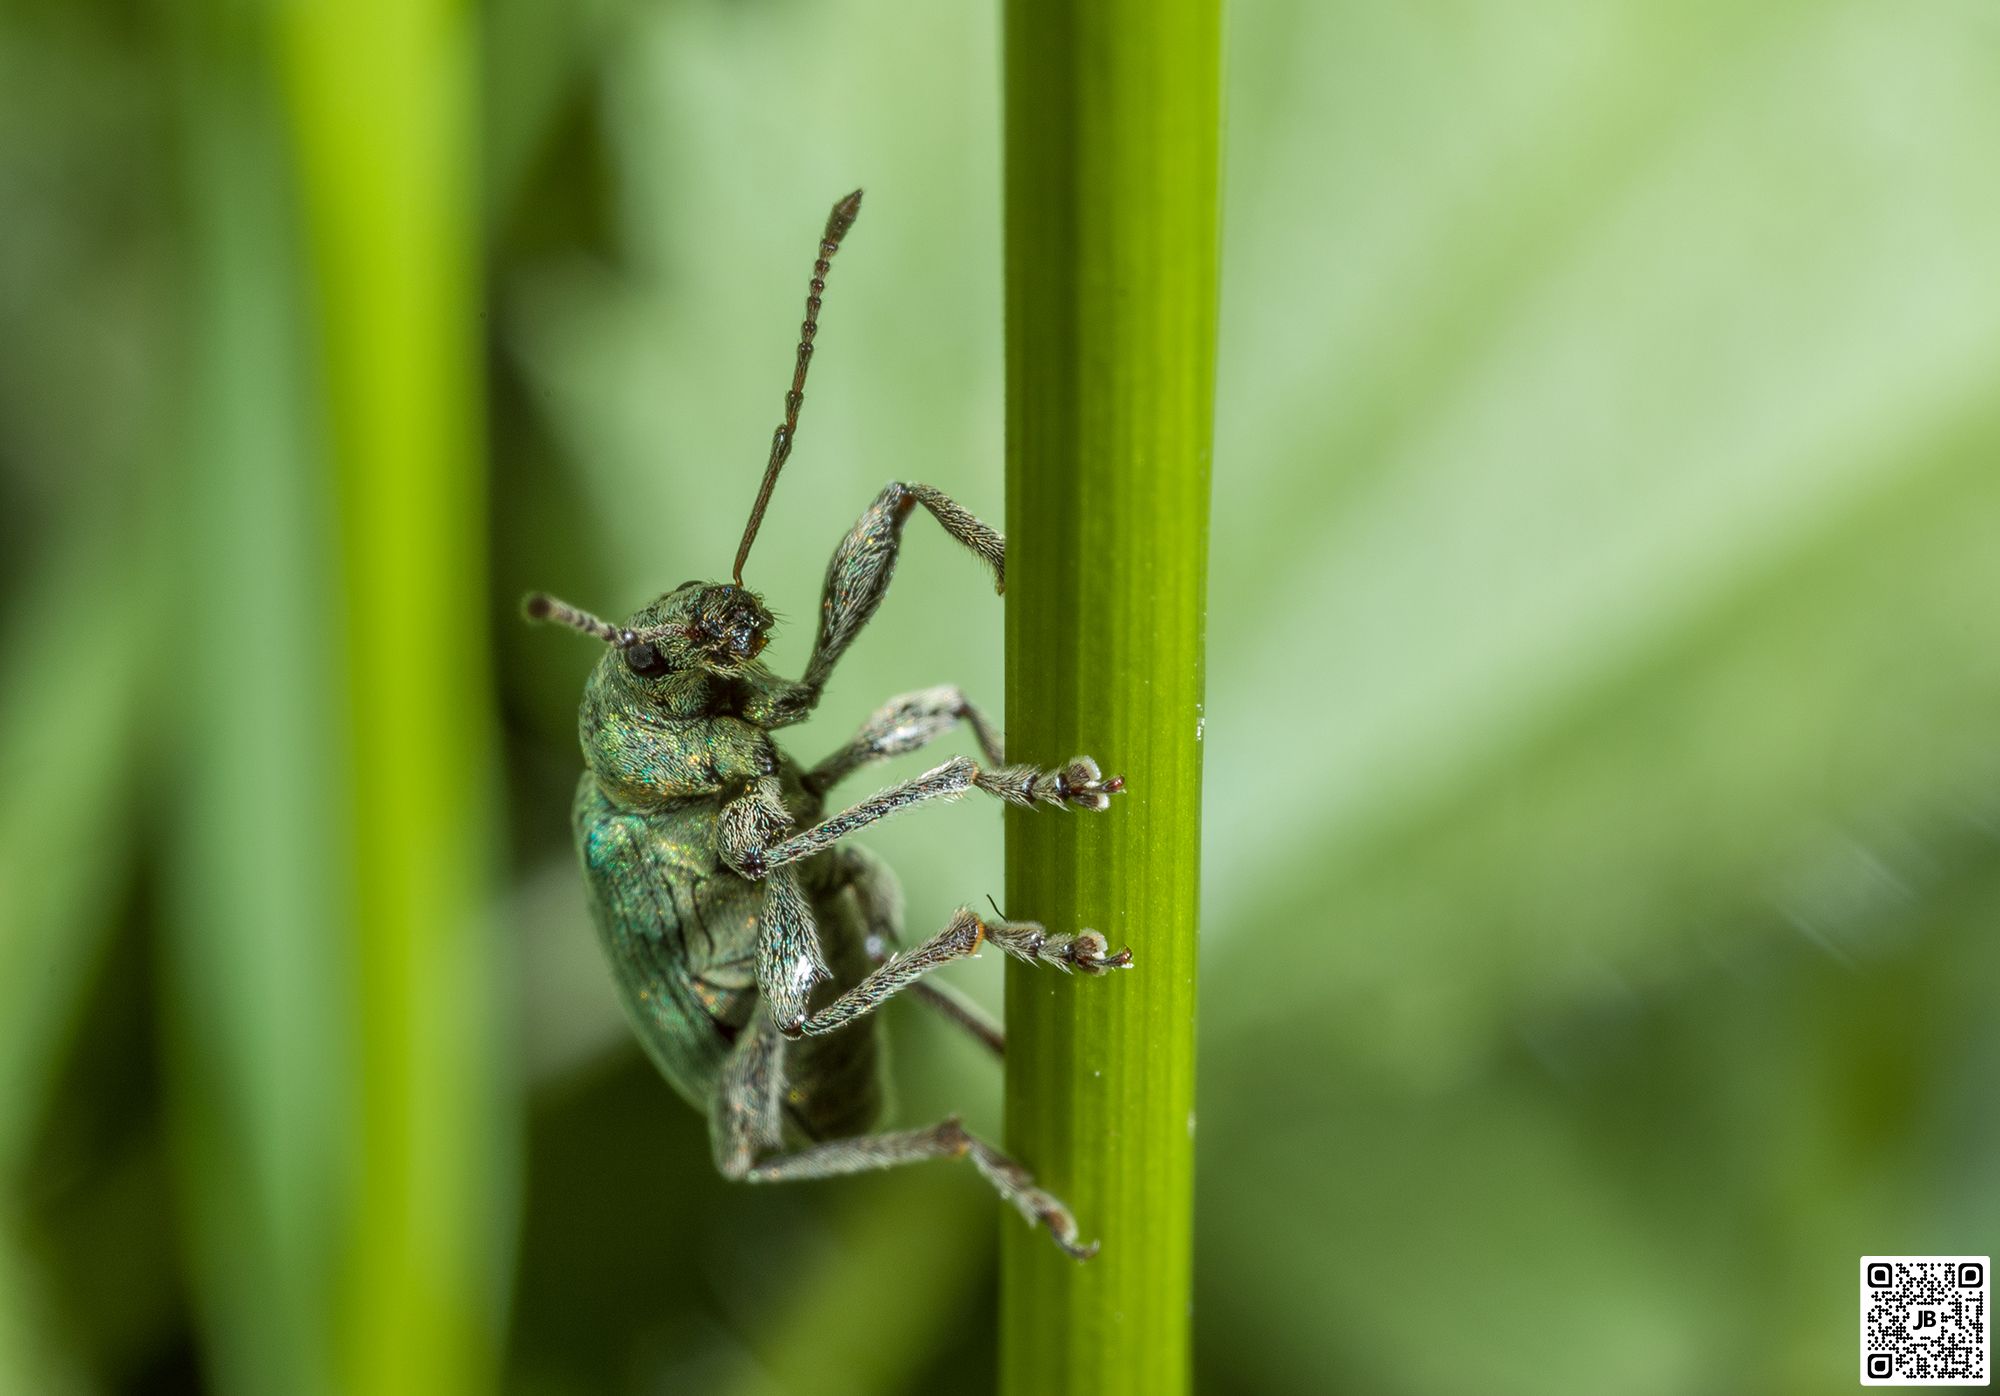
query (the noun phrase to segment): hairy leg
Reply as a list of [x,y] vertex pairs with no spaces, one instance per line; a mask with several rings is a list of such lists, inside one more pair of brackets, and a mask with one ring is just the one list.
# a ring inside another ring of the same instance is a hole
[[[890,788],[802,832],[793,835],[776,777],[761,777],[723,806],[719,820],[719,852],[728,866],[746,878],[766,883],[757,965],[758,987],[780,1024],[794,1032],[805,1020],[805,1004],[814,987],[829,976],[809,904],[789,867],[835,846],[840,840],[893,813],[933,799],[954,799],[974,787],[1023,806],[1038,802],[1102,811],[1124,786],[1121,777],[1103,778],[1095,760],[1080,756],[1058,771],[1011,765],[987,773],[967,758],[957,758],[919,777]],[[1004,938],[1015,923],[1000,921],[983,932],[1014,953]],[[864,984],[899,971],[892,963],[877,970]],[[1103,937],[1086,931],[1103,954]],[[924,955],[943,935],[915,953]]]
[[[865,849],[847,845],[839,851],[841,874],[840,888],[850,892],[864,924],[864,950],[875,967],[884,966],[901,947],[902,905],[900,890],[890,869]],[[909,985],[907,992],[974,1038],[997,1057],[1005,1056],[1005,1032],[981,1007],[948,985],[921,979]]]
[[899,811],[934,799],[954,799],[975,788],[1012,803],[1028,807],[1038,803],[1096,811],[1108,808],[1111,796],[1125,789],[1122,777],[1104,777],[1094,759],[1081,755],[1059,769],[1046,770],[1028,766],[1004,766],[987,772],[967,758],[956,758],[920,776],[888,788],[802,832],[775,842],[764,837],[769,819],[731,816],[738,800],[725,808],[723,856],[742,875],[758,879],[769,871],[808,858],[865,827]]
[[756,987],[780,1022],[794,1022],[806,1014],[806,1003],[815,986],[830,976],[811,905],[793,870],[761,866],[765,848],[792,830],[792,817],[786,811],[776,776],[762,776],[722,808],[715,827],[723,859],[733,868],[764,885],[764,906],[758,910],[758,943],[756,947]]
[[764,890],[755,969],[759,992],[779,1022],[793,1022],[803,1018],[812,989],[831,975],[820,944],[812,907],[791,867],[746,871],[772,841],[782,837],[793,828],[774,777],[754,780],[744,793],[723,806],[718,823],[720,850],[730,866],[761,881]]
[[911,985],[909,991],[917,999],[965,1032],[997,1058],[1004,1060],[1006,1045],[1004,1029],[973,1001],[960,992],[945,985],[919,981]]
[[1030,1223],[1045,1226],[1058,1246],[1076,1260],[1086,1260],[1097,1254],[1097,1243],[1079,1244],[1076,1219],[1059,1199],[1037,1187],[1031,1175],[1016,1161],[967,1132],[955,1115],[930,1128],[877,1134],[819,1144],[757,1164],[743,1176],[750,1182],[796,1181],[845,1175],[934,1159],[967,1158],[992,1187]]
[[805,1017],[807,1002],[816,986],[830,977],[810,904],[792,869],[780,867],[764,878],[765,893],[755,968],[761,994],[779,1023],[793,1023]]
[[797,1020],[778,1019],[780,1029],[786,1036],[817,1035],[838,1031],[943,965],[975,955],[988,941],[1021,960],[1092,974],[1130,967],[1133,958],[1128,948],[1112,954],[1105,937],[1091,929],[1073,935],[1052,935],[1038,923],[983,919],[968,908],[959,908],[940,933],[905,954],[892,954],[862,981],[821,1008]]
[[1004,537],[941,492],[921,484],[893,482],[886,486],[835,550],[826,575],[817,640],[801,685],[813,697],[823,689],[839,659],[878,609],[895,569],[904,521],[919,503],[931,513],[946,532],[980,557],[993,571],[997,591],[1004,589]]
[[1061,1201],[1036,1187],[1033,1178],[1018,1163],[966,1132],[955,1116],[927,1129],[880,1133],[813,1145],[789,1154],[782,1153],[782,1043],[761,1007],[725,1062],[710,1106],[712,1154],[719,1172],[735,1181],[776,1182],[832,1177],[935,1159],[967,1158],[1001,1196],[1031,1222],[1046,1226],[1060,1248],[1077,1259],[1090,1259],[1098,1247],[1079,1244],[1075,1219]]
[[1000,767],[1005,763],[1000,739],[983,713],[968,700],[957,686],[946,685],[897,696],[877,710],[849,742],[813,768],[804,780],[808,788],[821,793],[865,764],[917,750],[964,722],[972,731],[989,766]]
[[758,1159],[782,1149],[782,1039],[772,1027],[767,1011],[760,1006],[724,1061],[710,1104],[710,1135],[715,1168],[728,1179],[739,1180],[747,1175]]

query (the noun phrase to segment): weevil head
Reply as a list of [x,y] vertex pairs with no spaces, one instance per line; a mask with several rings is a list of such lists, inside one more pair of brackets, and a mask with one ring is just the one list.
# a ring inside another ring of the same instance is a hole
[[757,595],[746,588],[728,583],[686,582],[628,619],[625,629],[634,637],[631,643],[615,647],[604,663],[616,662],[639,681],[657,679],[673,672],[696,669],[724,677],[741,675],[754,664],[767,644],[774,619]]
[[589,685],[600,702],[608,704],[666,696],[671,678],[697,672],[728,679],[750,672],[767,643],[774,619],[756,594],[736,584],[689,581],[667,593],[620,624],[609,623],[541,593],[528,597],[525,608],[529,618],[570,626],[602,641],[607,646]]
[[587,765],[603,787],[618,798],[640,803],[711,793],[720,788],[723,769],[769,774],[777,765],[762,735],[716,734],[716,724],[687,722],[682,719],[724,716],[737,710],[774,621],[758,597],[739,586],[690,581],[620,623],[607,622],[546,595],[531,595],[524,606],[528,616],[582,631],[601,642],[605,650],[586,683],[578,716],[579,737]]

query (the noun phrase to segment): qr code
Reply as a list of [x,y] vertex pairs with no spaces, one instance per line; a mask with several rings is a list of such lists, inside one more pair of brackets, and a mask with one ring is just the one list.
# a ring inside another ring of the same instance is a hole
[[1860,1320],[1861,1383],[1866,1386],[1986,1385],[1990,1372],[1989,1300],[1990,1256],[1866,1256],[1861,1259]]

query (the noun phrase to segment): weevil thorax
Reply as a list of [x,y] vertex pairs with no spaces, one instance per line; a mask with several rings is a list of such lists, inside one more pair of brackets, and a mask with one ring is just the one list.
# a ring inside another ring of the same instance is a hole
[[728,715],[739,706],[740,680],[756,668],[774,621],[758,595],[730,583],[687,582],[631,616],[619,628],[630,641],[608,644],[586,683],[578,720],[585,761],[603,783],[630,799],[673,798],[714,788],[714,757],[710,736],[695,719]]

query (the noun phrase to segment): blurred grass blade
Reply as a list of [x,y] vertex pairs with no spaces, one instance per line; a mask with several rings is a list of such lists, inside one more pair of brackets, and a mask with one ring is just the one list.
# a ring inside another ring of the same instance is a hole
[[[823,1243],[788,1259],[784,1284],[756,1297],[757,1311],[742,1315],[744,1324],[758,1327],[757,1364],[726,1388],[730,1396],[783,1396],[809,1389],[817,1396],[868,1396],[913,1389],[923,1363],[981,1302],[982,1282],[992,1263],[991,1235],[982,1212],[970,1210],[954,1169],[913,1169],[868,1180],[835,1212]],[[893,1333],[885,1333],[884,1313],[893,1305]]]
[[37,1262],[22,1247],[13,1210],[24,1166],[94,973],[116,921],[116,900],[128,887],[146,761],[142,755],[147,713],[142,682],[157,652],[159,593],[148,584],[158,538],[121,525],[84,538],[44,570],[9,609],[4,647],[0,647],[0,1391],[65,1391],[78,1379],[44,1312]]
[[[1292,842],[1313,849],[1317,879],[1293,884],[1269,869],[1219,920],[1242,938],[1217,937],[1219,964],[1315,953],[1327,969],[1312,979],[1231,977],[1210,1000],[1215,1032],[1231,1036],[1308,1023],[1323,1049],[1421,1080],[1450,1077],[1487,1052],[1522,1007],[1604,992],[1607,970],[1638,983],[1673,977],[1754,935],[1805,933],[1845,955],[1833,912],[1864,909],[1943,857],[1927,845],[1967,826],[2000,777],[2000,611],[1972,601],[2000,593],[2000,551],[1993,548],[1991,519],[2000,516],[2000,423],[1984,393],[1946,422],[1873,453],[1879,485],[1796,523],[1795,536],[1750,558],[1743,574],[1682,586],[1702,599],[1685,618],[1631,627],[1632,652],[1583,675],[1442,779],[1407,778],[1384,789],[1368,822],[1350,824],[1334,813],[1300,821]],[[1317,912],[1331,900],[1354,933],[1328,937]],[[1898,847],[1913,869],[1857,875],[1855,855],[1892,869]],[[1549,850],[1588,850],[1588,857],[1549,857]]]
[[290,180],[261,12],[220,4],[182,9],[180,107],[186,137],[192,363],[180,507],[180,594],[202,600],[176,617],[183,746],[170,791],[166,1004],[172,1116],[207,1373],[220,1391],[323,1393],[339,1390],[336,1274],[343,1217],[341,1131],[353,1087],[348,890],[342,878],[350,807],[338,742],[341,682],[334,556],[327,463],[314,448],[297,230],[280,195]]
[[1066,932],[1093,925],[1138,956],[1134,971],[1095,982],[1009,965],[1007,1135],[1012,1151],[1072,1207],[1101,1255],[1080,1267],[1010,1215],[1003,1239],[1002,1389],[1011,1392],[1175,1393],[1188,1387],[1194,1018],[1203,638],[1218,233],[1219,7],[1211,0],[1073,7],[1059,0],[1013,0],[1006,9],[1008,460],[1007,746],[1014,759],[1047,762],[1088,750],[1128,777],[1131,790],[1103,817],[1007,812],[1007,910]]
[[151,663],[163,608],[148,573],[158,539],[132,541],[133,530],[121,527],[77,545],[24,591],[11,615],[0,671],[0,1178],[11,1178],[25,1155],[90,973],[113,919],[112,899],[125,889],[137,819],[142,725],[147,713],[142,683]]
[[436,1395],[484,1389],[494,1380],[508,1228],[499,1195],[508,1152],[501,1142],[491,1024],[484,1018],[498,982],[485,868],[492,786],[477,326],[479,261],[470,10],[451,0],[321,1],[282,10],[284,59],[319,311],[338,500],[345,719],[352,771],[354,1116],[348,1143],[349,1224],[341,1278],[341,1386],[350,1391]]

